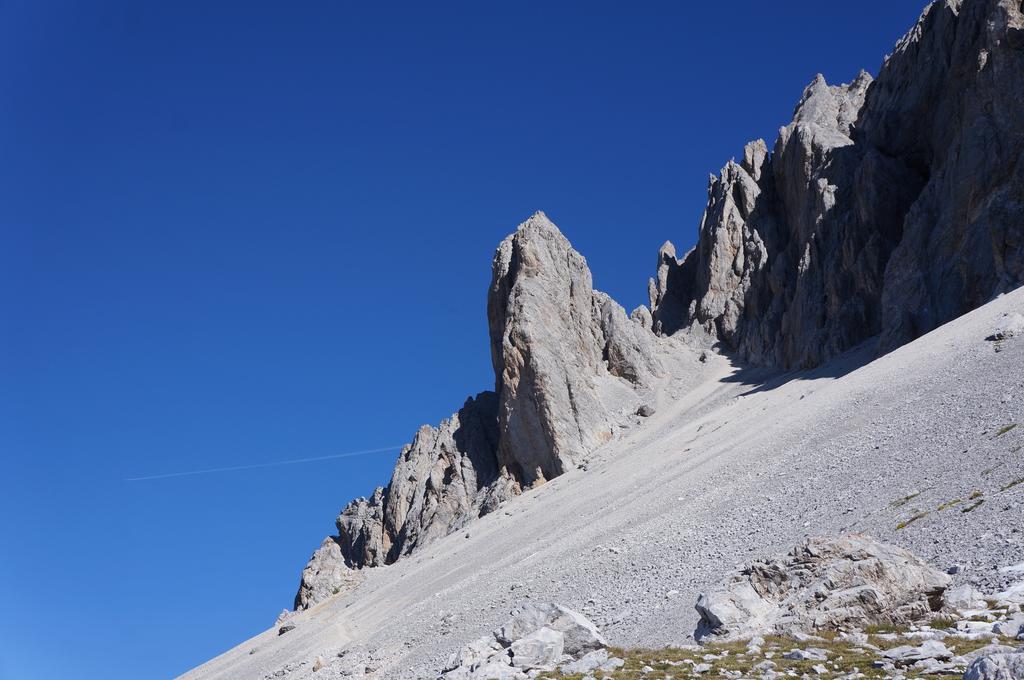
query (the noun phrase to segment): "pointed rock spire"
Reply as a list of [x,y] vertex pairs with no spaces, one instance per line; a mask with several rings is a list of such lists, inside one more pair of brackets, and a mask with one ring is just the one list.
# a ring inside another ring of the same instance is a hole
[[611,436],[610,421],[596,391],[596,380],[607,373],[603,355],[605,343],[588,264],[546,215],[538,211],[500,244],[494,257],[488,309],[492,357],[499,397],[499,461],[528,487],[559,475]]

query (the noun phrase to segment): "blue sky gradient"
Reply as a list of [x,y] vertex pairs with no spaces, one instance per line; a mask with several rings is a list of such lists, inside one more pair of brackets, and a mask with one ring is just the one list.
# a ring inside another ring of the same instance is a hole
[[709,177],[756,136],[774,140],[807,83],[821,70],[831,82],[849,81],[861,67],[876,73],[884,55],[921,12],[921,1],[684,3],[680,2],[357,3],[83,2],[10,0],[0,3],[0,495],[0,597],[0,678],[163,678],[182,672],[268,627],[293,596],[301,568],[345,502],[386,482],[397,451],[138,481],[129,478],[329,456],[402,444],[421,423],[436,423],[492,383],[484,302],[494,248],[521,220],[543,208],[588,259],[597,285],[629,308],[646,301],[646,283],[665,238],[684,249],[694,243]]

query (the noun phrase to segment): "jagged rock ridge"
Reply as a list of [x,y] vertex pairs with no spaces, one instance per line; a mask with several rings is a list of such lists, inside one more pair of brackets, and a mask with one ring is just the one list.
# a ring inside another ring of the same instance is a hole
[[349,504],[337,518],[338,534],[318,550],[304,574],[295,606],[306,607],[353,580],[337,574],[338,557],[348,569],[385,565],[489,512],[504,499],[565,472],[609,438],[617,419],[636,406],[645,387],[666,370],[666,346],[657,335],[707,335],[751,362],[784,367],[813,366],[875,335],[882,350],[890,349],[1024,282],[1024,109],[1016,105],[1024,85],[1024,16],[1018,3],[1007,0],[932,3],[885,63],[877,80],[862,72],[851,84],[830,87],[820,75],[805,89],[791,123],[782,129],[771,154],[763,140],[746,145],[741,162],[730,162],[712,182],[697,246],[680,260],[669,242],[660,250],[657,277],[650,283],[651,307],[629,315],[605,294],[594,290],[585,260],[541,212],[524,222],[496,251],[487,307],[496,390],[479,395],[437,428],[424,427],[402,452],[389,485]]
[[1024,109],[1018,105],[1024,90],[1024,16],[1019,2],[1007,0],[946,1],[931,3],[915,26],[899,43],[875,80],[863,72],[850,84],[830,87],[820,75],[804,92],[791,123],[782,129],[771,154],[760,139],[747,145],[741,163],[731,162],[711,181],[697,246],[680,261],[669,243],[661,249],[657,275],[649,287],[655,329],[670,334],[682,328],[702,329],[750,362],[788,367],[812,367],[875,335],[881,351],[890,350],[1024,282]]
[[536,213],[500,244],[493,261],[493,278],[488,294],[488,316],[497,391],[480,393],[437,427],[423,426],[401,453],[388,486],[377,488],[370,498],[358,498],[347,505],[335,520],[339,535],[327,538],[305,568],[295,600],[295,609],[304,609],[359,582],[339,570],[383,566],[493,510],[501,501],[565,472],[611,436],[613,426],[623,413],[635,411],[639,392],[663,370],[657,346],[660,342],[641,321],[631,320],[609,296],[594,290],[586,261],[543,213]]
[[350,502],[337,518],[338,540],[344,558],[350,567],[379,566],[390,563],[424,543],[458,529],[468,521],[493,509],[500,500],[514,492],[509,478],[500,474],[495,455],[498,436],[496,424],[496,395],[492,392],[484,392],[468,400],[462,409],[436,427],[422,426],[410,444],[404,447],[395,466],[391,481],[386,488],[378,487],[370,499],[360,498]]

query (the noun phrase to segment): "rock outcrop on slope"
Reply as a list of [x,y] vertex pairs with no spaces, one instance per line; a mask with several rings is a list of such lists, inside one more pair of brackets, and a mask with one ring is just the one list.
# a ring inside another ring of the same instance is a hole
[[1024,654],[1010,654],[1004,653],[986,656],[978,659],[968,667],[964,675],[964,680],[1011,680],[1024,677]]
[[417,546],[458,529],[471,519],[487,513],[512,492],[507,478],[501,476],[495,457],[497,441],[495,393],[485,392],[467,401],[462,409],[437,427],[422,426],[410,444],[403,448],[388,486],[377,489],[371,499],[358,499],[349,504],[338,517],[337,524],[343,552],[350,563],[357,566],[378,566],[392,562],[400,555],[409,553]]
[[441,675],[443,680],[525,680],[543,671],[553,671],[559,666],[563,673],[590,672],[610,663],[608,670],[622,664],[621,660],[611,660],[605,648],[607,643],[595,625],[581,614],[555,603],[526,602],[511,613],[512,617],[496,631],[463,647],[451,655]]
[[946,573],[936,570],[907,550],[883,543],[860,533],[834,538],[812,538],[782,556],[753,562],[741,568],[718,585],[699,597],[696,608],[701,618],[695,638],[740,639],[758,635],[804,632],[848,626],[863,627],[874,624],[909,624],[943,608],[943,593],[953,580]]
[[660,359],[659,338],[605,294],[594,290],[587,262],[542,212],[522,223],[496,250],[487,307],[497,391],[480,393],[437,427],[423,426],[399,456],[389,484],[347,504],[336,520],[338,535],[326,539],[304,570],[294,607],[304,609],[359,582],[343,570],[383,566],[495,509],[503,500],[563,473],[612,436],[612,427],[636,410],[642,392],[664,370]]
[[804,91],[792,122],[782,129],[771,154],[763,140],[746,145],[741,162],[731,162],[711,181],[697,246],[679,261],[670,243],[660,250],[657,274],[649,286],[655,329],[668,335],[683,328],[702,329],[752,362],[789,368],[814,366],[873,336],[879,336],[879,350],[888,351],[1024,282],[1024,109],[1018,104],[1024,92],[1024,12],[1016,0],[948,0],[931,4],[885,62],[876,80],[863,72],[849,85],[829,86],[820,75]]
[[360,572],[350,569],[346,563],[337,537],[327,537],[314,553],[302,573],[299,591],[296,595],[294,605],[295,610],[305,609],[337,593],[350,590],[360,583],[362,579]]

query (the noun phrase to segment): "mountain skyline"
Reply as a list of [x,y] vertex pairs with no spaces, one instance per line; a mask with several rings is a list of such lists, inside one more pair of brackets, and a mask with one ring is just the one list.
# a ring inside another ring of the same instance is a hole
[[[703,209],[705,178],[753,137],[772,137],[816,71],[842,82],[876,65],[921,8],[872,3],[857,30],[825,31],[847,17],[842,10],[805,3],[780,12],[749,3],[750,24],[729,27],[715,14],[597,11],[583,24],[572,11],[494,17],[449,9],[420,22],[381,15],[292,14],[255,7],[244,22],[225,8],[140,9],[111,5],[105,10],[24,4],[5,7],[4,199],[0,222],[6,235],[3,372],[10,385],[0,426],[11,466],[4,501],[4,542],[14,547],[0,574],[17,619],[5,623],[0,675],[22,678],[166,675],[183,671],[262,628],[292,599],[300,565],[342,503],[387,480],[394,458],[386,452],[338,465],[297,466],[126,486],[124,478],[327,456],[408,441],[421,423],[437,422],[490,377],[484,302],[494,247],[515,224],[537,209],[547,210],[589,261],[597,285],[629,308],[644,302],[658,244],[670,238],[684,251]],[[759,36],[797,35],[804,49],[751,59],[742,50],[715,46],[756,44]],[[525,30],[544,49],[519,52]],[[125,665],[111,669],[108,659],[116,646]],[[67,624],[54,634],[47,621],[58,614]],[[134,617],[151,621],[144,628],[120,624]],[[438,75],[443,87],[423,87],[424,78]],[[475,21],[491,32],[465,31]]]

